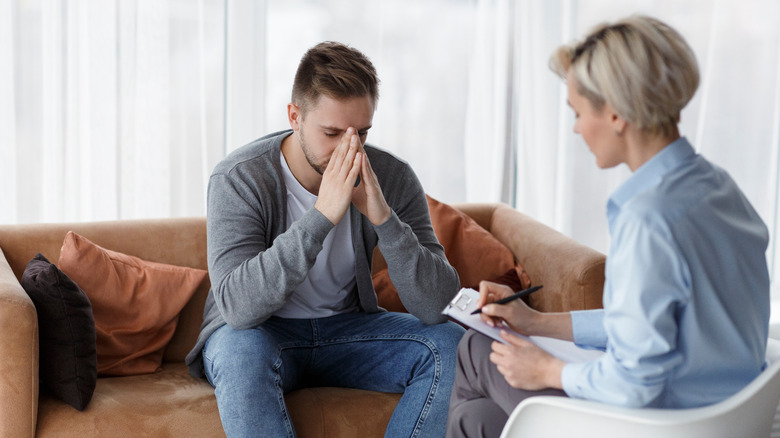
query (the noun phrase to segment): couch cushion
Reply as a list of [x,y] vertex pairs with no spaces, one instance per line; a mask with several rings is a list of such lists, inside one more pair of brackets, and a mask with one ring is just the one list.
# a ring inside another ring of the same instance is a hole
[[28,264],[21,278],[21,285],[34,303],[38,317],[39,331],[39,371],[42,384],[56,397],[79,410],[83,410],[89,402],[95,389],[97,377],[96,334],[90,301],[77,284],[39,253]]
[[[84,411],[78,412],[50,396],[41,395],[38,413],[37,436],[44,437],[50,436],[79,438],[105,436],[130,436],[145,435],[167,437],[224,437],[213,388],[206,380],[190,377],[185,363],[165,363],[157,373],[136,376],[100,378],[92,401]],[[401,395],[355,389],[322,387],[303,389],[286,394],[285,398],[298,438],[371,438],[384,436],[385,429]]]
[[92,401],[83,412],[77,412],[51,397],[43,396],[39,399],[38,420],[36,437],[105,437],[148,436],[171,437],[224,437],[218,411],[213,387],[204,380],[191,377],[184,363],[163,364],[157,373],[132,376],[99,378]]
[[97,334],[97,362],[99,375],[131,375],[154,372],[160,367],[163,351],[175,331],[179,313],[206,276],[206,271],[202,270],[145,261],[138,258],[106,249],[73,232],[66,235],[60,254],[59,267],[83,289],[91,301]]
[[377,438],[384,437],[389,421],[402,394],[388,393],[349,388],[317,387],[299,389],[284,396],[298,438],[318,438],[322,437],[345,438]]
[[[518,289],[529,287],[532,281],[521,265],[515,262],[513,253],[489,232],[483,228],[467,215],[447,204],[427,196],[430,214],[435,234],[444,248],[447,259],[458,273],[462,287],[478,289],[480,280],[494,281]],[[384,266],[372,275],[372,278],[380,306],[391,311],[406,311],[390,279],[385,262],[377,250],[374,262]]]

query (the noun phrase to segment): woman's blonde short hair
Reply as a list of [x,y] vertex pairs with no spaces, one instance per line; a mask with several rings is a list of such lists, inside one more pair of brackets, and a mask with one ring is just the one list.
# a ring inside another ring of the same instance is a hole
[[641,130],[655,134],[668,135],[674,133],[680,118],[680,113],[694,95],[699,83],[699,73],[695,55],[679,33],[661,21],[647,16],[632,16],[610,24],[599,25],[583,40],[574,44],[561,46],[551,55],[550,68],[565,80],[568,74],[573,74],[579,91],[598,111],[606,103],[621,117]]

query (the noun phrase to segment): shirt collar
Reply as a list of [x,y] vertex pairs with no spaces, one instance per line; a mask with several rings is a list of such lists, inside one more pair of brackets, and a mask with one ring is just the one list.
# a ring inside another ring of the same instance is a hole
[[627,202],[636,195],[657,184],[661,179],[665,175],[677,167],[684,161],[695,155],[695,152],[693,148],[685,137],[681,137],[676,140],[665,147],[649,160],[641,166],[613,193],[608,202],[608,215],[612,212],[617,211]]

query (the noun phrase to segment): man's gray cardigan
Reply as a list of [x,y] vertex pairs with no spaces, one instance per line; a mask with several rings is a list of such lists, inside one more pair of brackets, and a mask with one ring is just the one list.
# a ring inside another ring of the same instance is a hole
[[[218,164],[210,177],[207,204],[207,240],[208,264],[211,286],[204,308],[204,320],[197,343],[186,359],[192,375],[202,377],[202,350],[207,339],[219,327],[227,323],[235,329],[248,329],[258,326],[280,308],[313,266],[327,234],[335,226],[313,207],[291,226],[286,223],[287,194],[280,161],[281,141],[293,131],[287,130],[268,135],[234,151]],[[372,253],[377,244],[387,261],[389,276],[406,308],[427,325],[446,320],[440,313],[459,288],[459,280],[456,272],[447,261],[444,252],[433,231],[424,190],[410,166],[387,152],[366,145],[365,150],[392,213],[390,219],[376,227],[351,204],[349,212],[356,263],[355,271],[357,295],[361,311],[371,313],[385,310],[378,306],[371,278]]]

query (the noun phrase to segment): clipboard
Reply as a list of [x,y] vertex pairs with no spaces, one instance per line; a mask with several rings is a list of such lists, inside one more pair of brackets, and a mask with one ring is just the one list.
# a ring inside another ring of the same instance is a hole
[[540,336],[526,336],[517,332],[506,325],[492,327],[483,322],[479,314],[471,315],[472,311],[476,310],[480,292],[469,288],[462,288],[455,296],[442,312],[446,316],[493,339],[503,343],[508,344],[499,334],[504,331],[532,342],[552,355],[569,363],[585,362],[601,358],[605,353],[600,350],[582,348],[571,342],[558,339]]
[[491,338],[503,343],[508,343],[500,335],[502,330],[507,331],[517,336],[528,338],[518,333],[505,325],[503,326],[492,327],[486,324],[481,318],[480,314],[470,314],[474,311],[478,309],[479,292],[470,288],[462,288],[441,313]]

